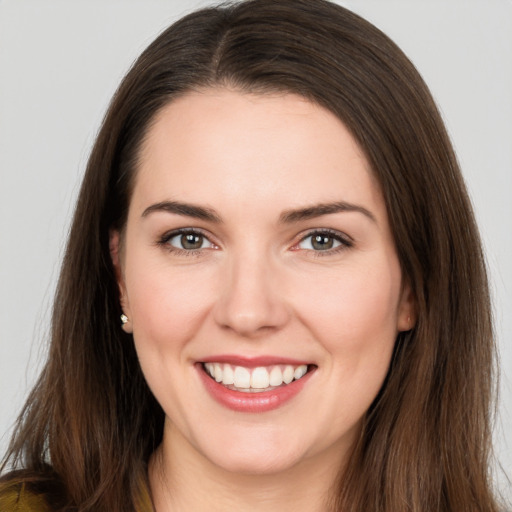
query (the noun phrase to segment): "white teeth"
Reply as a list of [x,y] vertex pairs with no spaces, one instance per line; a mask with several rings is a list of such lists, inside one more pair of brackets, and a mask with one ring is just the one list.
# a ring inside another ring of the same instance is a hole
[[226,386],[231,386],[239,391],[252,392],[256,392],[270,388],[278,387],[284,384],[288,384],[303,377],[307,372],[307,365],[294,366],[290,365],[277,365],[269,367],[259,367],[252,369],[239,366],[234,367],[229,364],[213,363],[205,363],[204,368],[209,375],[218,382]]
[[217,382],[221,382],[223,379],[223,371],[221,366],[220,365],[220,364],[215,363],[214,366],[214,377]]
[[258,367],[253,370],[251,377],[251,388],[262,389],[269,387],[269,374],[266,368],[262,367]]
[[243,367],[237,366],[234,371],[234,386],[238,388],[250,388],[251,375],[248,369]]
[[270,372],[269,381],[270,386],[275,386],[273,387],[281,386],[283,382],[283,378],[281,368],[278,366],[274,366]]
[[286,385],[292,382],[294,375],[294,369],[292,366],[288,365],[289,366],[286,366],[283,372],[283,381]]
[[214,364],[212,363],[205,363],[205,367],[207,371],[210,375],[210,376],[214,377]]
[[294,372],[294,379],[297,380],[304,376],[307,372],[307,366],[305,365],[300,365],[302,366],[297,367]]
[[225,385],[230,385],[234,384],[234,373],[232,368],[229,364],[225,364],[223,370],[223,374],[222,383]]

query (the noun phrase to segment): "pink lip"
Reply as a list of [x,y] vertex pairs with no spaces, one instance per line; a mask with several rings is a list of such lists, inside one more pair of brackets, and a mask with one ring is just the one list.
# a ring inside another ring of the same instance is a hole
[[305,361],[288,358],[286,358],[271,356],[247,357],[236,355],[219,355],[215,356],[211,356],[201,360],[202,363],[214,362],[231,364],[235,366],[242,366],[248,368],[252,368],[264,366],[281,365],[292,365],[294,366],[307,365],[311,364],[311,361]]
[[[268,391],[253,393],[248,393],[232,390],[227,388],[210,377],[205,371],[201,363],[196,365],[203,383],[210,394],[217,402],[226,407],[237,412],[256,413],[260,413],[274,410],[289,401],[299,393],[314,372],[314,369],[310,370],[302,378],[291,383]],[[288,363],[279,358],[279,363],[271,361],[270,365],[274,364],[307,364],[305,363]],[[270,364],[261,364],[261,359],[258,357],[259,362],[253,366],[266,366]],[[216,358],[215,362],[224,362]],[[234,364],[232,359],[226,362]],[[204,362],[214,362],[212,360]]]

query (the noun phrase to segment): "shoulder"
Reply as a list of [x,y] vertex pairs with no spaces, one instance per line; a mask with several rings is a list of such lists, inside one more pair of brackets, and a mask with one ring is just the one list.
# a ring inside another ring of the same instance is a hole
[[18,483],[7,482],[3,483],[0,483],[0,511],[5,512],[51,512],[51,510],[46,502],[44,495],[29,490],[27,484],[23,483]]

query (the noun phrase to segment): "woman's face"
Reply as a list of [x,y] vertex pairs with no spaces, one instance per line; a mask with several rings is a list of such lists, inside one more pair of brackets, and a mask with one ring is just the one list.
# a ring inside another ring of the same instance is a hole
[[125,232],[118,252],[118,234],[112,236],[113,258],[118,270],[122,301],[146,380],[166,415],[165,441],[223,469],[251,473],[274,472],[312,461],[341,461],[357,436],[363,416],[380,389],[386,374],[398,331],[409,329],[412,302],[408,286],[403,281],[381,192],[360,149],[340,120],[328,111],[295,95],[249,95],[220,88],[187,94],[166,106],[158,115],[143,145]]

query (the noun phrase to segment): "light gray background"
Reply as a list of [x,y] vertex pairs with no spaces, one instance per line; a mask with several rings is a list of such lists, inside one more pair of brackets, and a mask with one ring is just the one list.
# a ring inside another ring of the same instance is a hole
[[[8,432],[40,367],[54,288],[67,230],[79,184],[93,140],[110,97],[130,64],[161,30],[180,15],[210,2],[193,0],[0,0],[0,405],[0,453],[6,448]],[[403,48],[424,76],[438,102],[454,142],[476,210],[487,253],[493,289],[498,340],[501,354],[501,397],[496,429],[496,452],[509,477],[512,473],[512,48],[512,0],[350,0],[342,3],[376,24]],[[498,486],[512,499],[510,487],[501,476]]]

